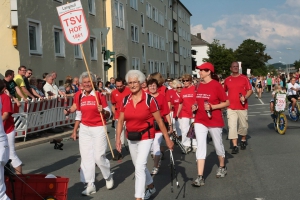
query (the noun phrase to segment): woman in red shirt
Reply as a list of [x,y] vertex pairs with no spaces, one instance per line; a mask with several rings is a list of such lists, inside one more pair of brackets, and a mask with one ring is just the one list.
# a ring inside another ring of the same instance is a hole
[[13,110],[12,103],[10,97],[6,94],[4,93],[5,89],[6,89],[5,84],[1,79],[0,81],[0,97],[2,105],[1,115],[2,117],[4,129],[8,139],[9,151],[9,157],[12,161],[11,163],[15,170],[16,174],[22,174],[22,162],[17,155],[15,149],[15,135],[16,135],[13,116],[12,118]]
[[[110,171],[110,163],[106,156],[107,142],[106,135],[104,127],[106,123],[105,119],[109,118],[110,114],[110,110],[108,106],[106,101],[106,97],[99,92],[93,90],[92,84],[96,81],[95,76],[90,72],[90,76],[93,82],[90,80],[88,72],[83,72],[80,77],[79,81],[84,89],[82,92],[77,92],[74,97],[74,102],[71,108],[64,111],[65,115],[77,111],[81,111],[81,120],[79,134],[79,146],[81,158],[81,164],[80,177],[82,182],[87,184],[86,189],[81,193],[84,195],[89,195],[97,192],[94,185],[95,177],[95,163],[99,167],[106,182],[107,189],[111,189],[113,187],[114,183],[112,175]],[[100,116],[100,111],[103,116],[103,122]],[[98,106],[96,98],[98,99],[99,104]]]
[[192,81],[192,76],[188,74],[186,74],[182,76],[182,81],[184,86],[180,94],[181,102],[182,102],[179,108],[179,116],[177,116],[179,119],[180,126],[182,134],[182,144],[183,144],[186,151],[187,152],[191,151],[190,147],[192,146],[192,151],[196,153],[197,145],[197,141],[194,139],[187,138],[186,136],[189,129],[190,125],[194,120],[193,114],[191,108],[192,106],[195,102],[195,86],[193,86]]
[[204,181],[203,176],[206,154],[207,148],[207,136],[208,130],[212,138],[215,149],[218,156],[219,162],[219,167],[217,171],[216,177],[218,178],[223,177],[227,174],[227,170],[225,166],[225,152],[222,140],[222,127],[224,126],[224,122],[222,116],[222,109],[229,106],[229,101],[225,92],[222,86],[218,81],[214,80],[214,66],[210,63],[205,63],[197,67],[200,71],[200,76],[202,80],[199,84],[197,88],[196,99],[196,104],[192,106],[192,111],[196,111],[195,117],[195,121],[194,125],[197,143],[198,144],[196,153],[197,163],[198,175],[192,185],[198,187],[204,185]]
[[[157,102],[159,108],[160,114],[166,124],[167,122],[169,127],[165,127],[170,129],[170,132],[172,132],[171,127],[171,119],[169,114],[170,112],[168,104],[164,95],[160,94],[157,90],[158,86],[158,81],[155,79],[151,79],[147,81],[148,88],[149,90],[149,94],[155,98]],[[159,170],[159,162],[161,157],[161,153],[160,146],[163,139],[161,130],[155,130],[155,136],[152,147],[152,151],[154,156],[154,165],[153,169],[151,173],[153,175],[157,174]]]
[[175,127],[176,133],[179,138],[182,139],[181,136],[182,138],[181,130],[179,124],[178,118],[179,114],[179,107],[182,106],[182,99],[180,98],[180,94],[183,87],[183,85],[179,80],[175,79],[172,83],[173,89],[172,93],[170,89],[170,100],[173,113],[173,119],[175,120],[172,120],[173,127]]
[[[149,199],[152,194],[156,192],[153,184],[153,180],[146,166],[147,164],[147,160],[153,140],[155,136],[155,131],[153,127],[154,118],[157,122],[159,127],[165,138],[168,148],[172,150],[174,145],[168,136],[167,130],[164,124],[160,114],[156,99],[143,91],[141,85],[145,80],[145,76],[140,70],[131,70],[126,74],[125,78],[131,91],[131,94],[125,97],[121,108],[117,126],[116,139],[116,148],[120,153],[121,149],[121,142],[120,137],[124,121],[126,121],[126,135],[133,163],[135,167],[135,196],[136,200]],[[145,189],[146,184],[147,186],[146,192]]]

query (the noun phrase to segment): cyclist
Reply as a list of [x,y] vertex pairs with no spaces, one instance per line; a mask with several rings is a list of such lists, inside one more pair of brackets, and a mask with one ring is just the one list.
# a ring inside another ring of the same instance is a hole
[[298,91],[300,90],[300,86],[296,83],[296,78],[294,77],[290,79],[290,83],[288,83],[288,89],[287,91],[288,99],[292,104],[292,115],[296,116],[296,111],[295,113],[294,109],[296,105],[297,99],[299,98]]
[[272,93],[272,99],[270,101],[270,105],[271,117],[273,118],[275,117],[274,112],[274,100],[276,93],[280,93],[279,92],[283,93],[285,92],[280,85],[276,85],[278,86],[275,86],[274,91]]

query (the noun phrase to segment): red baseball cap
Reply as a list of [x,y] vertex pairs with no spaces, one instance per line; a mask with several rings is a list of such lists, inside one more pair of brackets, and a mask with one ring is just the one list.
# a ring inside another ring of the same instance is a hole
[[210,62],[206,62],[201,65],[196,67],[196,68],[201,70],[202,69],[209,69],[213,74],[214,72],[214,68],[213,64],[209,63]]

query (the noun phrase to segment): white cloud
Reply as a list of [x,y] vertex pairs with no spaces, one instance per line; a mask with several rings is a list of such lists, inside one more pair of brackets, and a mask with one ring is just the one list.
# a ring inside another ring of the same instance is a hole
[[[241,44],[243,40],[250,38],[267,45],[267,50],[275,52],[279,50],[286,49],[287,47],[299,50],[298,55],[299,60],[300,44],[300,16],[287,13],[281,13],[273,10],[261,9],[258,15],[237,14],[222,16],[222,19],[212,23],[210,27],[205,28],[200,24],[196,25],[191,28],[193,34],[201,32],[203,39],[209,42],[213,41],[213,39],[218,39],[223,45],[223,43],[229,48],[235,49]],[[300,7],[300,0],[287,0],[286,4]]]
[[286,5],[293,8],[300,8],[300,1],[298,0],[286,0],[285,5]]

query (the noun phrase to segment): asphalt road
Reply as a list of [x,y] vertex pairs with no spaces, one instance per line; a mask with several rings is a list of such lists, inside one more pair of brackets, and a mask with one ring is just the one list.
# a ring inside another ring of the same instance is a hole
[[[300,147],[299,143],[300,139],[300,121],[296,122],[288,121],[288,128],[285,135],[280,135],[274,131],[269,109],[269,101],[271,97],[271,93],[264,93],[262,99],[258,100],[254,95],[249,99],[249,122],[248,145],[246,150],[231,156],[230,141],[226,140],[227,134],[226,128],[224,131],[223,140],[226,152],[226,163],[228,170],[228,174],[225,178],[219,179],[215,178],[215,173],[218,161],[213,146],[212,142],[208,142],[208,148],[204,176],[206,181],[205,185],[199,188],[195,188],[190,185],[197,174],[195,158],[195,154],[191,153],[187,155],[182,155],[178,147],[175,148],[174,155],[180,188],[174,188],[174,193],[171,193],[170,184],[169,153],[166,154],[159,172],[154,178],[154,183],[157,190],[152,199],[193,199],[216,200],[249,200],[258,199],[271,200],[300,199],[300,181],[298,177],[300,162],[299,157]],[[111,161],[111,169],[114,173],[115,187],[111,190],[107,190],[99,168],[96,172],[96,183],[97,193],[89,197],[80,196],[84,186],[79,180],[79,175],[78,170],[80,163],[80,157],[78,147],[78,141],[64,141],[64,150],[54,150],[52,144],[47,143],[26,148],[17,151],[17,153],[24,164],[23,169],[23,173],[36,174],[53,174],[59,176],[69,177],[70,179],[68,186],[68,199],[72,200],[83,199],[92,199],[96,200],[105,199],[122,199],[126,200],[134,199],[134,168],[129,153],[124,150],[125,157],[121,162]],[[114,132],[109,125],[108,129],[110,138],[114,138]],[[148,168],[151,171],[153,163],[149,155]],[[107,158],[111,158],[109,151],[107,151]]]

